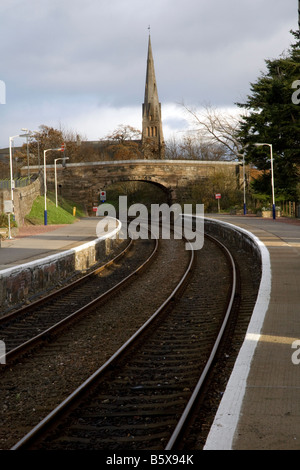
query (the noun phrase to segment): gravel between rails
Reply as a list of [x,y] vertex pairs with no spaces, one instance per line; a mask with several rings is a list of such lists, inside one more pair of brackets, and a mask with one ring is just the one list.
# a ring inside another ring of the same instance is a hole
[[0,407],[1,411],[0,420],[0,448],[4,450],[10,448],[98,368],[148,319],[172,291],[179,280],[188,262],[189,254],[185,249],[185,243],[181,240],[174,240],[161,240],[161,247],[156,258],[149,269],[136,278],[135,282],[125,288],[113,299],[73,325],[61,336],[44,348],[30,355],[12,368],[2,369],[1,374]]
[[70,315],[96,298],[108,291],[136,270],[152,253],[154,246],[154,242],[150,240],[143,240],[143,242],[133,242],[130,246],[129,250],[123,255],[121,259],[115,261],[107,266],[97,274],[91,276],[79,277],[80,283],[75,285],[72,289],[62,292],[55,290],[55,297],[44,297],[44,303],[33,304],[29,304],[25,310],[20,310],[18,315],[0,319],[0,340],[4,341],[7,353],[24,342],[41,333]]

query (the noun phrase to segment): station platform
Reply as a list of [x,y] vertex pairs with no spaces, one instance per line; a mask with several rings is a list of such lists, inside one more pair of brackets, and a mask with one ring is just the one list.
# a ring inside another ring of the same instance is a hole
[[90,218],[86,217],[79,220],[72,224],[57,226],[52,225],[27,227],[21,228],[18,235],[12,239],[6,239],[1,242],[0,255],[0,271],[15,266],[19,266],[26,263],[55,254],[62,251],[65,251],[93,240],[97,238],[96,229],[99,218]]
[[242,346],[216,415],[205,445],[204,450],[300,450],[300,220],[279,218],[275,220],[246,216],[236,216],[216,215],[209,217],[240,228],[254,235],[261,246],[263,265],[263,274],[256,305]]

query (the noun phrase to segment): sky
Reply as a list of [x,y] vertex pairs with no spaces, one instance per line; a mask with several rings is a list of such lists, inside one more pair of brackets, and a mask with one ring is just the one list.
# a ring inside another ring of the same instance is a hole
[[[81,0],[0,0],[0,148],[8,147],[10,137],[22,133],[22,127],[36,132],[40,125],[50,126],[80,135],[85,140],[99,140],[111,133],[120,125],[129,125],[142,130],[142,105],[144,98],[149,27],[159,96],[162,107],[163,130],[165,139],[180,135],[190,127],[190,121],[183,104],[188,107],[200,107],[207,104],[219,109],[236,110],[235,102],[245,102],[250,92],[250,86],[265,70],[265,60],[279,57],[294,42],[290,30],[298,30],[298,0]],[[15,145],[21,145],[25,138],[15,138]]]

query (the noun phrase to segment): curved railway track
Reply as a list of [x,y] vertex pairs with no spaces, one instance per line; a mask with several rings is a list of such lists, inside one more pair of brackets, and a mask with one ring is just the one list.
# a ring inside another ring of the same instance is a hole
[[86,313],[96,304],[107,299],[128,282],[151,262],[158,249],[158,240],[142,240],[139,244],[131,239],[124,250],[108,262],[60,289],[22,308],[0,318],[0,339],[6,344],[6,363],[10,365],[23,354],[39,344],[48,340],[60,330],[72,321],[76,320],[82,315]]
[[[1,407],[0,448],[7,449],[46,415],[113,354],[152,314],[173,290],[182,274],[188,261],[188,255],[185,249],[185,243],[181,240],[163,240],[159,241],[159,248],[146,267],[130,278],[132,282],[127,282],[112,295],[91,307],[86,315],[82,315],[78,321],[70,323],[58,334],[43,342],[42,347],[31,349],[16,360],[0,368],[1,379],[0,398]],[[125,257],[121,266],[116,266],[113,271],[102,275],[100,283],[104,283],[109,279],[119,278],[119,270],[127,268],[128,258]],[[145,248],[149,243],[152,250],[153,240],[136,240],[135,246],[141,246],[143,260],[146,256]]]
[[[198,400],[202,387],[213,364],[233,309],[238,309],[240,293],[239,271],[226,247],[208,236],[204,248],[195,254],[191,249],[191,258],[185,272],[173,292],[144,324],[113,356],[17,443],[11,449],[101,449],[168,450],[178,447],[185,438],[182,433]],[[184,286],[185,290],[180,297],[176,299],[176,293]],[[185,283],[189,275],[189,283]]]

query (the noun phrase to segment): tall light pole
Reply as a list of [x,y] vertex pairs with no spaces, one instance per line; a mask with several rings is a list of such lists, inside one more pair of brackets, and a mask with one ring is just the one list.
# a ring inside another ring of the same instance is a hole
[[[243,171],[243,212],[245,216],[247,212],[246,205],[246,183],[245,164],[245,154],[237,153],[238,158],[239,157],[242,157]],[[248,144],[246,144],[243,149],[244,151],[248,146]]]
[[21,130],[25,132],[26,132],[27,149],[27,168],[28,182],[29,180],[29,175],[30,177],[29,172],[29,145],[28,136],[29,138],[32,134],[32,132],[26,128],[22,128]]
[[33,133],[35,138],[37,142],[38,150],[38,172],[40,175],[40,135],[39,131],[34,131]]
[[246,188],[245,171],[245,157],[243,153],[243,212],[245,216],[247,212],[246,207]]
[[8,237],[9,239],[13,238],[11,236],[10,217],[10,214],[13,213],[14,209],[14,197],[13,193],[14,185],[13,174],[12,155],[12,143],[14,139],[15,138],[20,136],[17,135],[15,136],[9,137],[9,145],[10,165],[10,178],[11,198],[11,204],[10,211],[12,211],[8,213],[8,228],[9,230]]
[[59,160],[67,160],[70,158],[68,157],[61,157],[59,158],[58,158],[54,160],[55,176],[55,191],[56,203],[56,207],[58,206],[57,189],[57,179],[56,162]]
[[46,153],[50,151],[62,151],[62,148],[57,148],[53,149],[48,149],[44,150],[44,204],[45,202],[44,209],[44,225],[47,225],[47,200],[46,196],[47,192],[46,177]]
[[29,134],[20,134],[22,135],[17,135],[9,137],[9,153],[10,159],[9,157],[10,165],[10,179],[11,197],[11,201],[10,208],[11,212],[8,213],[9,231],[9,239],[11,239],[10,222],[10,213],[14,213],[14,197],[13,192],[14,188],[13,171],[12,152],[12,143],[15,138],[20,137],[28,137]]
[[271,177],[272,195],[272,208],[273,218],[275,221],[276,216],[275,197],[274,184],[274,180],[273,161],[273,151],[272,144],[264,143],[257,143],[254,145],[258,147],[261,146],[268,146],[270,149],[271,167]]
[[14,200],[13,193],[13,188],[14,184],[13,175],[12,155],[12,143],[15,137],[16,138],[20,136],[18,135],[14,135],[16,136],[9,137],[9,146],[10,164],[10,180],[11,196],[11,200],[13,205],[13,198]]

